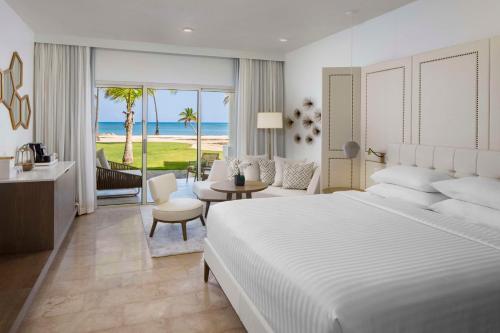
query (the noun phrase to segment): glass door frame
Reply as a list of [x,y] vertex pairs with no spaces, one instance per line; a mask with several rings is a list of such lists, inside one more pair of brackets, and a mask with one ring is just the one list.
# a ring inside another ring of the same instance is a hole
[[197,111],[198,115],[197,128],[197,149],[196,156],[197,174],[201,175],[201,139],[202,135],[201,130],[201,125],[203,117],[202,102],[202,92],[207,92],[236,93],[235,87],[228,86],[206,85],[172,84],[144,82],[140,82],[102,81],[98,80],[94,83],[96,88],[124,87],[137,88],[142,89],[142,118],[141,122],[142,126],[142,179],[141,204],[144,205],[148,204],[147,197],[148,190],[147,185],[147,159],[148,115],[149,111],[148,106],[148,89],[187,91],[197,91]]

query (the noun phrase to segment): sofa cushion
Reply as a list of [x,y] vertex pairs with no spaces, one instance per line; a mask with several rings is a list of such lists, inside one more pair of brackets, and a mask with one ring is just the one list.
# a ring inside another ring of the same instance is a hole
[[283,177],[283,188],[288,189],[294,189],[303,190],[307,189],[311,181],[313,175],[314,169],[314,164],[313,162],[305,164],[306,163],[293,163],[285,162],[284,166]]
[[282,186],[283,184],[283,174],[284,164],[285,162],[294,163],[303,163],[306,161],[305,159],[301,160],[296,160],[286,159],[278,156],[274,156],[275,166],[275,170],[276,170],[274,183],[271,185],[276,186]]
[[281,187],[271,186],[270,185],[267,189],[258,192],[252,193],[252,198],[260,198],[281,197],[285,197],[298,196],[307,195],[308,194],[306,190],[301,190],[285,189]]
[[215,191],[210,188],[211,184],[215,183],[215,181],[197,181],[199,182],[194,182],[193,187],[193,191],[197,196],[200,200],[206,200],[208,201],[213,200],[215,201],[226,200],[226,194],[224,193],[219,192]]
[[259,181],[260,179],[260,173],[259,166],[258,162],[254,161],[250,162],[244,162],[240,165],[240,169],[242,173],[245,177],[245,180],[250,181]]
[[276,170],[275,169],[275,161],[271,160],[259,160],[260,176],[261,181],[268,185],[272,185],[274,182]]

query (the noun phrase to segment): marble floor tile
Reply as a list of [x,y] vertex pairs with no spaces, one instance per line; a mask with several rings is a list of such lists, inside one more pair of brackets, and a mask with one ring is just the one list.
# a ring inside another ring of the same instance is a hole
[[25,320],[21,327],[20,332],[191,332],[245,332],[241,322],[215,279],[211,278],[208,284],[203,282],[203,254],[197,253],[151,259],[140,218],[139,207],[135,206],[99,207],[96,213],[77,218]]

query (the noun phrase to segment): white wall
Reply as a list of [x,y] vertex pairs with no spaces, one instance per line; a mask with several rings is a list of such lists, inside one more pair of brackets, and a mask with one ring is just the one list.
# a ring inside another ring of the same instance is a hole
[[[363,66],[387,60],[400,58],[439,48],[490,37],[500,34],[500,21],[498,17],[500,10],[500,0],[420,0],[357,26],[353,29],[353,66]],[[322,67],[338,67],[350,65],[350,31],[343,31],[287,54],[285,68],[285,98],[286,112],[290,113],[301,104],[304,97],[312,97],[319,107],[322,99]],[[321,157],[320,139],[311,145],[293,143],[293,135],[298,131],[304,133],[306,131],[296,124],[294,129],[286,131],[286,154],[290,157],[301,157],[319,161]]]
[[97,49],[96,54],[96,80],[101,81],[138,82],[173,84],[222,86],[230,87],[234,87],[234,59],[198,56],[178,55],[174,55],[155,53],[101,49]]
[[[28,27],[14,11],[2,0],[0,1],[0,70],[6,70],[9,66],[13,52],[17,51],[20,55],[24,65],[24,84],[22,88],[18,90],[22,96],[26,94],[30,95],[30,100],[33,101],[33,62],[34,36],[32,31]],[[0,103],[0,156],[9,155],[13,156],[17,147],[33,140],[33,115],[31,119],[29,129],[25,129],[21,127],[14,131],[11,126],[10,117],[8,112],[4,105]]]

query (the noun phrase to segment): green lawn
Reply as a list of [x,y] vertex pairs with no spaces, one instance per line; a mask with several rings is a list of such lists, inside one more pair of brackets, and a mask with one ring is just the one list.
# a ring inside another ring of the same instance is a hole
[[[196,160],[196,149],[192,149],[190,144],[182,143],[158,142],[150,142],[148,145],[148,170],[185,170],[188,164],[188,161],[192,161]],[[125,144],[123,143],[97,143],[95,148],[99,149],[103,148],[107,159],[113,161],[121,163]],[[136,167],[141,167],[141,163],[142,143],[133,143],[133,148],[134,162],[132,165]],[[219,158],[222,158],[222,152],[219,152]],[[209,153],[213,151],[205,151]]]

